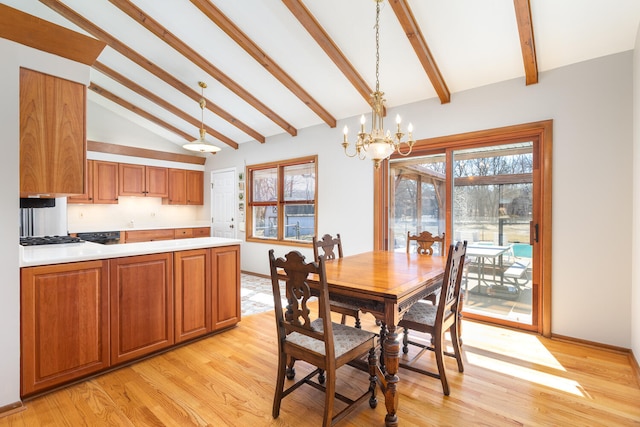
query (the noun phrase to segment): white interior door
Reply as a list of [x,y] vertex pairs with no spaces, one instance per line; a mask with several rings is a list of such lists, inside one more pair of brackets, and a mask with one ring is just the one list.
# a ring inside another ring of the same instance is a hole
[[212,237],[236,238],[237,229],[236,212],[236,196],[237,188],[235,168],[216,171],[212,171],[211,176],[211,206],[212,228]]

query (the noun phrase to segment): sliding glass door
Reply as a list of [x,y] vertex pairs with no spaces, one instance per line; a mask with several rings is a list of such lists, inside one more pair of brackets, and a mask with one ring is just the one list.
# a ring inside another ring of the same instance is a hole
[[465,312],[532,326],[533,303],[532,298],[533,291],[532,282],[533,253],[530,238],[530,230],[533,217],[533,142],[514,143],[452,151],[453,182],[452,213],[453,237],[455,241],[464,240],[468,242],[465,277],[463,285]]
[[407,246],[407,233],[417,234],[425,230],[438,235],[445,234],[446,245],[461,240],[469,242],[463,285],[465,317],[536,331],[546,336],[550,335],[551,277],[551,120],[511,127],[419,141],[409,157],[393,156],[388,162],[384,162],[376,173],[376,210],[374,216],[376,227],[374,242],[376,248],[405,252]]

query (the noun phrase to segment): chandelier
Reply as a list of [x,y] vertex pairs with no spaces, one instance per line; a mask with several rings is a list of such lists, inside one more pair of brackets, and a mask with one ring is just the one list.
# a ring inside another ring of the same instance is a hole
[[[361,159],[369,158],[373,160],[376,168],[378,168],[381,162],[395,152],[403,156],[409,155],[415,142],[412,136],[413,127],[410,123],[408,127],[408,141],[402,141],[404,134],[401,129],[401,120],[400,115],[396,116],[396,122],[397,128],[393,137],[389,130],[384,131],[383,119],[385,112],[385,105],[384,92],[379,91],[379,25],[380,5],[384,0],[376,0],[376,19],[375,26],[376,48],[376,90],[371,95],[370,101],[372,110],[372,119],[371,132],[365,133],[365,114],[362,115],[360,121],[360,130],[357,135],[357,139],[355,143],[355,150],[349,154],[348,127],[344,127],[344,138],[342,144],[345,154],[349,157],[357,157]],[[408,145],[408,150],[402,152],[400,148],[402,143]]]
[[189,143],[183,145],[182,147],[187,150],[191,151],[204,152],[214,153],[222,149],[209,143],[205,139],[206,131],[204,128],[204,109],[206,105],[206,101],[204,97],[204,90],[207,86],[206,83],[200,81],[198,83],[201,88],[201,97],[199,103],[201,110],[201,126],[199,130],[199,138],[196,140]]

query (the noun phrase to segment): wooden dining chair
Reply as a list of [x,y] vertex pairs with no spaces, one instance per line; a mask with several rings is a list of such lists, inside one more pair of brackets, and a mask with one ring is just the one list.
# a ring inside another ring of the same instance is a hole
[[[438,242],[439,246],[439,254],[444,257],[445,233],[443,232],[442,236],[434,236],[430,231],[424,231],[417,235],[411,235],[410,231],[407,234],[407,253],[411,253],[411,242],[416,241],[416,250],[418,254],[425,255],[434,255],[433,245]],[[430,301],[434,304],[436,304],[437,298],[439,291],[425,297],[426,300]]]
[[[339,232],[334,239],[329,233],[324,235],[321,240],[317,240],[316,236],[313,237],[314,260],[318,261],[319,255],[319,251],[321,248],[326,261],[327,260],[331,260],[336,258],[336,251],[337,249],[339,259],[343,257],[341,238]],[[351,304],[330,300],[330,311],[341,314],[341,323],[346,324],[346,316],[352,316],[355,320],[355,328],[361,328],[360,311],[358,307]]]
[[[407,355],[409,343],[420,348],[418,354],[406,362],[400,361],[400,367],[440,379],[444,394],[449,396],[450,392],[447,381],[444,360],[444,355],[456,358],[459,372],[463,372],[464,368],[461,353],[460,331],[459,326],[461,306],[460,289],[463,274],[467,242],[463,241],[449,247],[441,292],[436,305],[420,300],[410,307],[398,325],[404,329],[403,352]],[[437,372],[431,371],[414,366],[414,362],[427,350],[434,351],[437,365]],[[408,330],[414,330],[431,335],[431,344],[409,340]],[[445,350],[444,334],[449,331],[453,348],[453,353]]]
[[[324,391],[325,395],[323,426],[328,427],[342,419],[368,397],[370,408],[377,407],[376,389],[377,377],[376,334],[364,330],[341,324],[333,323],[330,316],[328,291],[323,256],[319,256],[318,262],[306,263],[304,256],[297,251],[291,251],[282,258],[275,259],[274,250],[269,250],[269,257],[271,278],[274,298],[278,345],[278,358],[277,379],[272,414],[273,418],[278,418],[282,399],[302,385],[307,384]],[[347,363],[364,357],[368,359],[369,386],[359,397],[353,399],[336,392],[336,370]],[[312,372],[285,389],[285,377],[292,381],[295,376],[294,364],[297,360],[304,361],[316,367]],[[285,283],[288,306],[283,309],[280,297],[280,283]],[[334,402],[337,398],[348,405],[334,415]],[[313,296],[318,296],[317,301],[308,301]],[[299,413],[307,411],[306,405]],[[313,280],[309,280],[309,275],[313,275]],[[317,381],[312,380],[317,375]]]

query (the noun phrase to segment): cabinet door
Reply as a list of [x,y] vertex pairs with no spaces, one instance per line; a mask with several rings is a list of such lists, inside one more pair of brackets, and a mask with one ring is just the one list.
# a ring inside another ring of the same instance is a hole
[[85,179],[85,184],[84,186],[85,190],[84,194],[77,196],[71,196],[67,198],[67,202],[71,204],[77,203],[80,204],[84,204],[93,203],[93,172],[94,160],[87,160]]
[[111,365],[137,358],[172,345],[174,341],[173,284],[173,258],[171,252],[114,259],[110,260],[111,333]]
[[118,163],[101,161],[94,161],[93,168],[93,203],[98,204],[118,204]]
[[107,261],[88,261],[84,262],[57,265],[23,268],[21,272],[21,322],[22,396],[53,387],[109,367],[108,286]]
[[204,172],[200,171],[186,170],[186,204],[191,205],[204,205]]
[[240,282],[240,248],[239,245],[211,248],[212,264],[212,329],[217,330],[232,326],[239,322],[241,317]]
[[167,197],[169,193],[168,188],[168,168],[151,166],[145,166],[146,196],[155,197]]
[[145,166],[132,164],[118,163],[118,195],[123,196],[146,196],[145,175]]
[[199,249],[174,253],[174,265],[175,269],[174,280],[175,310],[175,342],[180,342],[206,334],[211,328],[211,276],[210,253],[208,249]]
[[168,190],[168,199],[165,201],[169,204],[175,204],[182,205],[186,204],[186,170],[180,169],[174,169],[170,168],[168,172],[169,183]]
[[27,69],[20,68],[20,196],[44,194],[61,196],[83,194],[84,190],[86,151],[85,124],[86,90],[85,85]]

